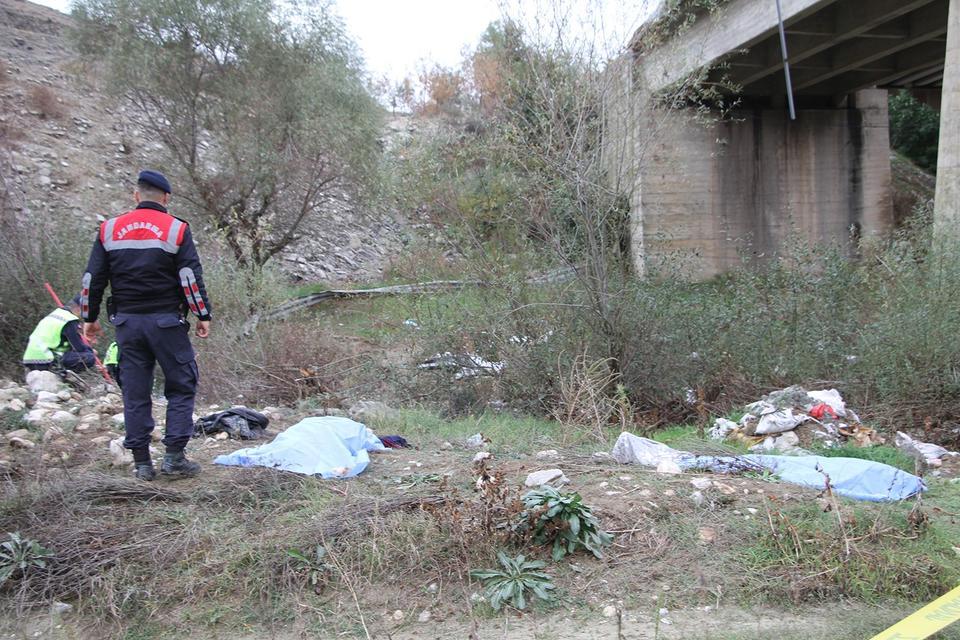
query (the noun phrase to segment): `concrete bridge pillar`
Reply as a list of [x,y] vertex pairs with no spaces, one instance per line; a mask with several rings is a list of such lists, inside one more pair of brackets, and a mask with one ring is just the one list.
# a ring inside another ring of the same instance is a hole
[[943,80],[937,176],[935,202],[934,226],[936,237],[941,241],[955,241],[960,239],[960,0],[950,0],[945,64]]

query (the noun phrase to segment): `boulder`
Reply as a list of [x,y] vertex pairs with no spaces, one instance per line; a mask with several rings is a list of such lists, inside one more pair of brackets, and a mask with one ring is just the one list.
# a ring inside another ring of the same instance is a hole
[[110,419],[111,426],[123,429],[125,425],[125,419],[123,413],[114,414]]
[[44,431],[42,439],[45,443],[60,437],[64,435],[64,432],[62,428],[58,426],[52,426]]
[[65,402],[76,399],[80,399],[73,397],[78,394],[72,394],[69,390],[64,389],[59,392],[56,395],[59,400]]
[[24,411],[26,407],[25,403],[21,400],[16,398],[9,401],[3,408],[6,410],[16,412]]
[[64,387],[57,375],[49,371],[32,371],[27,374],[26,379],[27,385],[31,392],[35,394],[44,391],[52,393],[57,393]]

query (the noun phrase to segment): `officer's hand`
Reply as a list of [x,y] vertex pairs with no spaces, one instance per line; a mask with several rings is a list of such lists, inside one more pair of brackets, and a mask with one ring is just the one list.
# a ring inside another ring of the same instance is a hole
[[196,328],[195,335],[199,338],[205,339],[209,336],[210,332],[210,321],[209,320],[205,321],[198,321],[196,324]]
[[95,322],[83,324],[82,332],[83,336],[89,343],[94,344],[103,333],[99,321],[95,321]]

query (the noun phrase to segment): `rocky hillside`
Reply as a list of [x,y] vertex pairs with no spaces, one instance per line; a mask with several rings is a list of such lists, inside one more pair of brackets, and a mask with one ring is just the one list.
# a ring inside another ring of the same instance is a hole
[[[33,216],[74,216],[90,224],[92,234],[97,220],[129,209],[133,178],[139,168],[150,165],[160,147],[135,120],[132,114],[97,88],[97,80],[78,63],[68,37],[71,17],[24,0],[0,0],[0,143],[10,151],[0,166],[18,194],[14,213],[28,219]],[[283,268],[295,278],[308,280],[355,281],[378,279],[385,263],[403,247],[404,225],[394,215],[364,210],[342,203],[323,212],[307,225],[305,236],[279,256]]]

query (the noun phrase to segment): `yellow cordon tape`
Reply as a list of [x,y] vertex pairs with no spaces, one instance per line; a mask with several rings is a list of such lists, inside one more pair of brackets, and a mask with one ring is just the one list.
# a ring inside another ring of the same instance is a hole
[[960,619],[960,588],[959,586],[886,630],[875,636],[870,640],[922,640],[950,625]]

